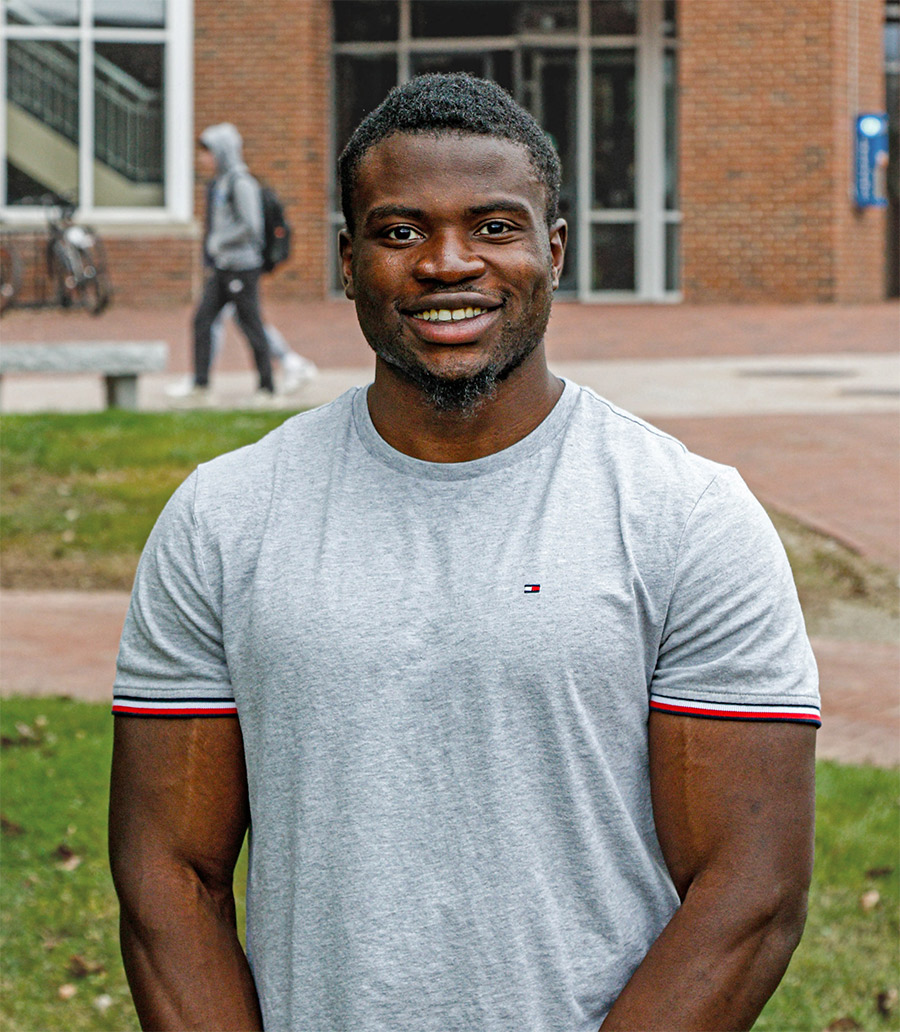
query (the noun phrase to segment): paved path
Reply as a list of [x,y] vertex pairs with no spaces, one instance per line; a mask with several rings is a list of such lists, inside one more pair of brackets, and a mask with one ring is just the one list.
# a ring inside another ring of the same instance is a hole
[[[840,540],[869,558],[900,570],[900,463],[900,368],[897,357],[900,322],[896,303],[865,306],[556,306],[547,340],[552,367],[674,433],[695,451],[736,466],[763,501]],[[3,693],[68,694],[107,700],[127,597],[119,593],[0,592],[0,672]],[[900,763],[900,643],[816,639],[813,643],[820,666],[825,722],[819,738],[819,755],[849,762]],[[293,403],[318,404],[371,377],[371,356],[356,326],[352,306],[339,302],[299,304],[271,304],[268,314],[297,348],[320,365],[323,375]],[[171,343],[173,375],[188,370],[188,309],[133,310],[113,308],[98,320],[80,313],[11,313],[1,327],[4,340],[166,339]],[[100,408],[100,383],[90,380],[6,377],[1,391],[5,410]],[[246,397],[254,383],[245,349],[230,330],[214,385],[221,406],[230,407]],[[145,378],[142,405],[163,408],[166,378]]]

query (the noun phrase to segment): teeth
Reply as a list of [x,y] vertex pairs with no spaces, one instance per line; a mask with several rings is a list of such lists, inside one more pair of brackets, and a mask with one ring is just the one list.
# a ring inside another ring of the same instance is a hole
[[417,313],[416,318],[431,322],[440,321],[444,322],[449,321],[459,321],[473,318],[484,313],[486,310],[478,307],[467,307],[456,309],[433,309]]

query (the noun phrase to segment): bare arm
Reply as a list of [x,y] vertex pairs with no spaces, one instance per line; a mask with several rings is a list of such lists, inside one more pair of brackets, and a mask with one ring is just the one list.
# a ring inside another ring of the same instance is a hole
[[115,721],[109,829],[111,866],[121,907],[120,932],[125,969],[143,1029],[159,1030],[259,1030],[263,1029],[255,985],[237,934],[232,883],[233,871],[250,818],[240,723],[234,718],[138,718],[118,715]]
[[653,806],[659,841],[682,904],[626,985],[603,1024],[603,1030],[748,1030],[780,981],[803,930],[813,854],[814,794],[814,728],[804,725],[711,720],[654,712],[650,718],[650,757]]

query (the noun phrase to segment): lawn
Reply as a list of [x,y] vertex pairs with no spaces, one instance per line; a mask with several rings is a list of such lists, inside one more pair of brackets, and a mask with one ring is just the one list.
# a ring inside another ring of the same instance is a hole
[[284,421],[286,413],[189,411],[162,413],[111,412],[84,414],[4,415],[0,452],[1,485],[0,528],[4,548],[0,557],[0,584],[5,587],[111,589],[130,589],[139,552],[161,509],[178,484],[202,461],[252,442]]
[[[112,723],[107,706],[66,700],[13,698],[4,701],[0,715],[0,754],[3,782],[0,972],[0,1026],[19,1032],[138,1029],[117,946],[117,910],[106,859],[106,806]],[[890,990],[897,988],[898,907],[900,896],[897,832],[900,803],[900,772],[820,763],[818,786],[817,863],[806,934],[783,982],[756,1025],[759,1030],[822,1030],[841,1018],[840,1029],[896,1030],[900,1014],[890,1010]]]

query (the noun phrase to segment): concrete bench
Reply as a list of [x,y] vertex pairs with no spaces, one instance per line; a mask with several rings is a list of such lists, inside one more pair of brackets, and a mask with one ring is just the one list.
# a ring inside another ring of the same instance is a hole
[[37,344],[12,343],[0,345],[0,376],[7,373],[48,374],[99,373],[105,377],[107,407],[137,409],[137,378],[142,373],[163,371],[166,367],[168,359],[168,344],[161,341],[132,342],[128,341],[99,341],[87,343]]

